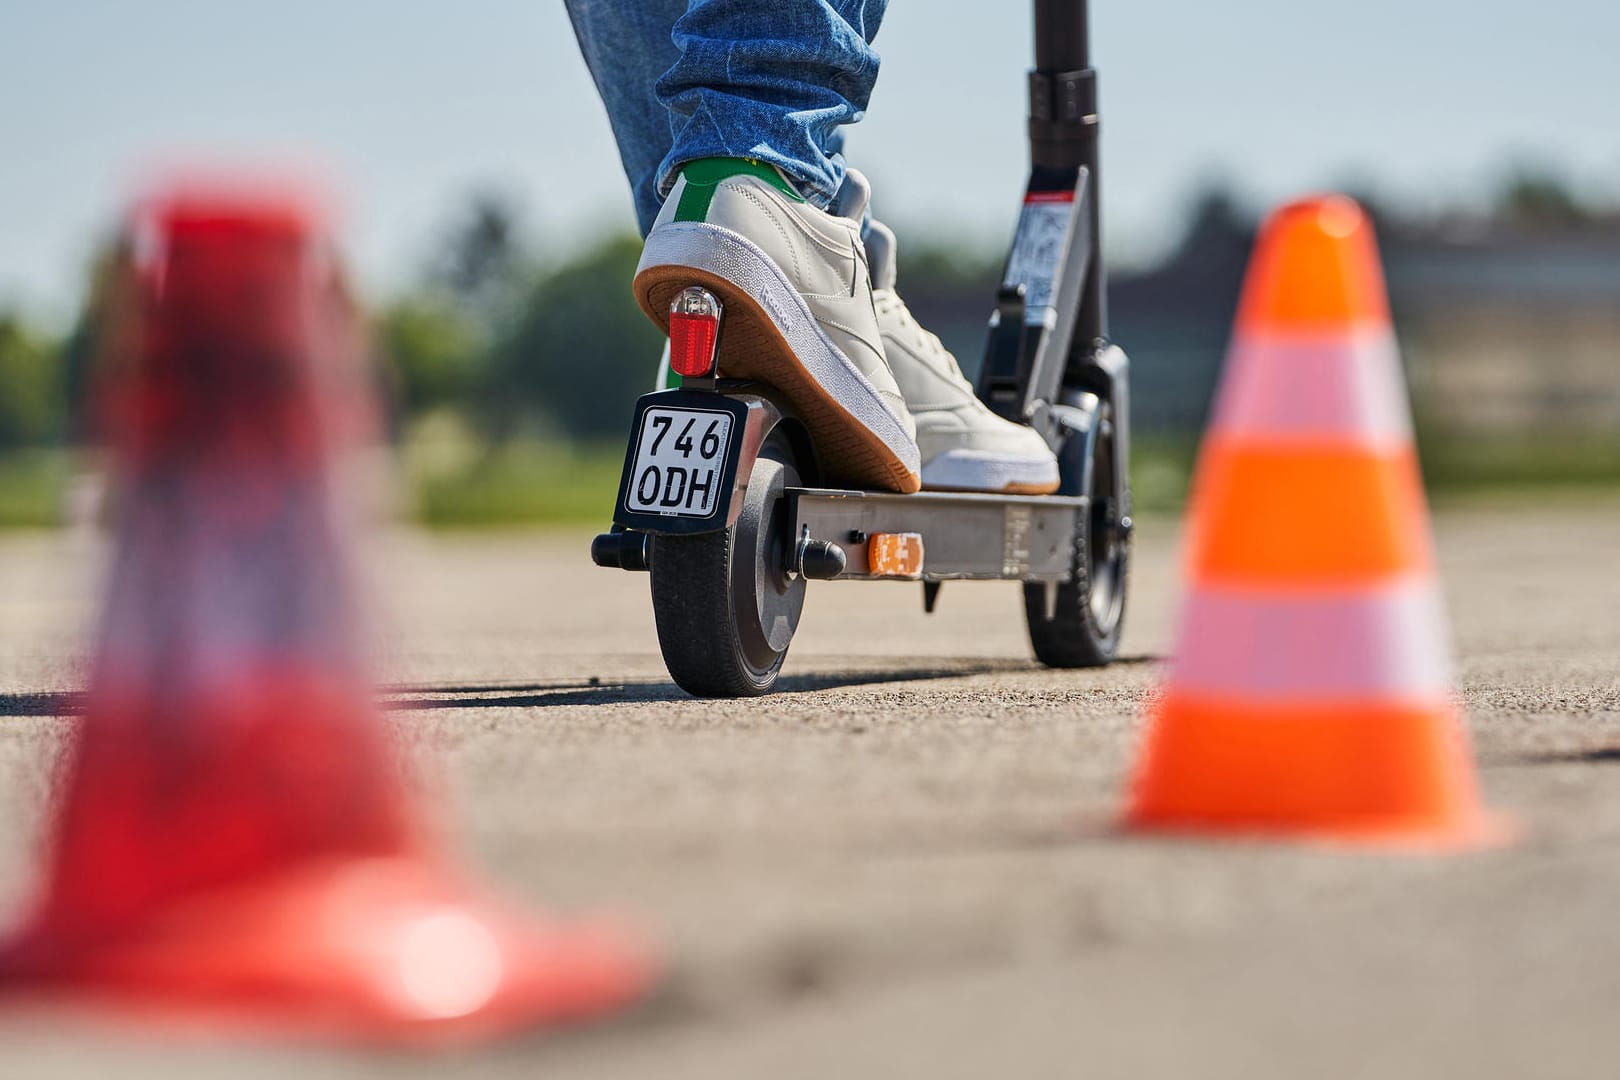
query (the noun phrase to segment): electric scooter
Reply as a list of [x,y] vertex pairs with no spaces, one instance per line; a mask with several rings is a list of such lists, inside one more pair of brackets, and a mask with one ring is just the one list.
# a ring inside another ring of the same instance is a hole
[[678,292],[671,309],[671,340],[681,386],[644,395],[636,405],[611,531],[595,537],[591,551],[596,565],[649,573],[657,631],[665,664],[678,686],[699,697],[753,696],[772,690],[802,615],[808,581],[921,580],[926,611],[933,612],[946,579],[996,579],[1022,582],[1030,639],[1037,659],[1055,668],[1102,666],[1116,658],[1123,618],[1132,529],[1128,481],[1128,358],[1107,338],[1105,277],[1099,250],[1097,74],[1090,68],[1087,0],[1034,0],[1035,68],[1029,75],[1030,173],[1012,246],[994,302],[976,393],[997,414],[1040,431],[1059,458],[1061,483],[1055,495],[866,492],[827,486],[805,427],[766,385],[727,379],[713,367],[725,315],[714,295],[696,286]]

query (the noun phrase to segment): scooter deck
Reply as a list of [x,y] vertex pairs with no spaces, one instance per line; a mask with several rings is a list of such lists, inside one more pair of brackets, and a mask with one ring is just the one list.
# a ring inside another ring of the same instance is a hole
[[[1088,498],[1050,495],[1032,496],[938,492],[907,494],[816,488],[788,488],[785,493],[793,536],[810,536],[842,549],[847,568],[832,580],[919,579],[930,581],[965,579],[1061,582],[1072,577],[1072,550],[1079,516],[1090,511]],[[882,572],[883,560],[873,551],[873,536],[917,533],[923,546],[920,573],[898,575]]]

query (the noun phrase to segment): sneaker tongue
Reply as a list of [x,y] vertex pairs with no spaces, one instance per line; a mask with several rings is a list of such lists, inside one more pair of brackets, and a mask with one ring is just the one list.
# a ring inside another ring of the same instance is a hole
[[877,290],[894,290],[897,274],[895,234],[886,225],[874,219],[869,222],[864,238],[873,288]]
[[855,169],[848,169],[832,203],[831,209],[834,214],[860,223],[864,220],[870,200],[871,192],[870,185],[865,176]]

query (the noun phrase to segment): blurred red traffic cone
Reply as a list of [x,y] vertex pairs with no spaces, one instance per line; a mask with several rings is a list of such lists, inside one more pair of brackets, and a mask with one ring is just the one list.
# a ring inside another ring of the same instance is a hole
[[0,950],[0,986],[111,994],[160,1011],[226,1011],[247,1024],[308,1029],[342,1038],[391,1041],[455,1039],[596,1014],[633,1000],[650,981],[650,958],[638,940],[612,928],[548,927],[491,901],[424,851],[365,672],[335,465],[368,426],[370,402],[359,323],[311,208],[285,196],[187,190],[139,209],[112,324],[104,398],[116,475],[116,547],[88,700],[56,822],[44,902],[31,924]]
[[1444,612],[1435,578],[1427,517],[1382,277],[1370,224],[1354,201],[1335,196],[1289,204],[1265,223],[1252,261],[1210,431],[1202,448],[1189,516],[1189,594],[1163,689],[1155,704],[1127,818],[1133,827],[1231,834],[1268,834],[1445,847],[1477,845],[1503,835],[1481,806],[1466,740],[1452,698]]

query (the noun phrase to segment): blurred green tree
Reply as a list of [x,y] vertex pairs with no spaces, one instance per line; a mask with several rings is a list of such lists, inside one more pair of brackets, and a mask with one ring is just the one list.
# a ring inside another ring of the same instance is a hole
[[1548,166],[1533,164],[1522,164],[1511,171],[1502,185],[1496,201],[1496,216],[1506,223],[1534,229],[1567,228],[1588,223],[1596,217],[1594,210],[1584,202],[1567,179]]
[[581,440],[623,439],[635,398],[653,388],[662,335],[639,310],[629,288],[642,245],[638,238],[623,234],[600,243],[541,278],[532,289],[511,332],[497,345],[483,403],[497,439],[510,435],[525,417],[547,417],[566,434]]
[[428,273],[427,289],[450,299],[473,327],[495,328],[510,318],[537,271],[537,264],[523,239],[522,216],[514,200],[494,191],[475,192],[458,222],[453,227]]
[[97,363],[100,355],[118,267],[129,255],[118,237],[107,237],[100,242],[88,267],[85,297],[74,324],[61,347],[61,389],[63,401],[65,437],[72,442],[94,442],[101,434],[97,429],[96,407],[93,400]]
[[47,445],[60,439],[63,425],[63,397],[60,373],[60,351],[42,335],[30,329],[17,316],[0,313],[0,450]]
[[425,292],[405,296],[382,312],[378,321],[378,341],[384,353],[395,365],[402,409],[409,415],[417,415],[440,407],[465,405],[475,387],[483,357],[485,331],[445,297]]
[[520,317],[519,305],[529,283],[537,273],[535,261],[523,244],[519,212],[512,201],[494,192],[477,192],[437,246],[419,284],[383,308],[376,319],[377,341],[383,355],[392,365],[398,409],[408,418],[441,408],[466,408],[479,396],[488,380],[492,349],[506,327]]

